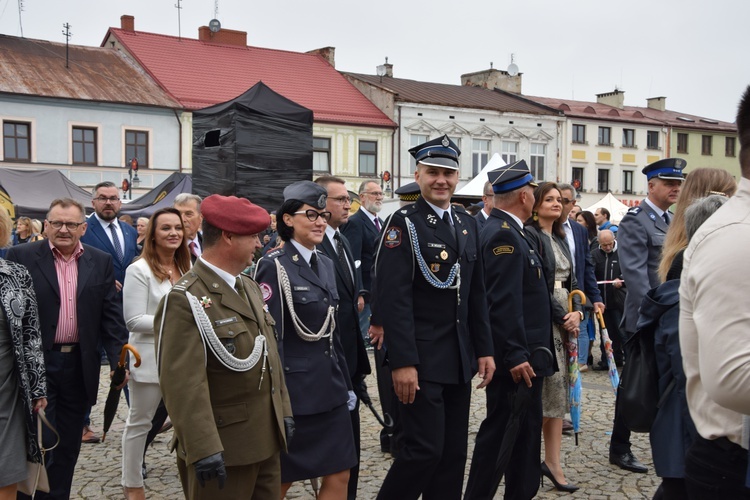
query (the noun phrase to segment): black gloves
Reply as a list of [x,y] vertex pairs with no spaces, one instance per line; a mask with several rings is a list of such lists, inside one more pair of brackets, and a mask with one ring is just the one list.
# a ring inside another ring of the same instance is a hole
[[286,438],[287,450],[294,435],[295,429],[295,425],[293,417],[284,417],[283,419],[284,423]]
[[217,477],[219,489],[223,489],[227,476],[224,462],[223,453],[220,452],[194,462],[196,476],[202,488],[205,487],[205,482]]

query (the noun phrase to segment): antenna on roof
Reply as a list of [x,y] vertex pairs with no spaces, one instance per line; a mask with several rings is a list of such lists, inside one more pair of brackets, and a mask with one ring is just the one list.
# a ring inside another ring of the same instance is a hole
[[71,26],[69,23],[65,23],[64,25],[63,23],[63,28],[65,28],[62,32],[66,39],[66,63],[65,67],[69,69],[69,40],[72,35],[70,31]]
[[20,32],[22,39],[23,37],[22,14],[23,10],[23,0],[18,0],[19,23]]
[[214,4],[214,18],[217,19],[218,17],[219,5],[219,1],[217,0],[215,0]]
[[180,12],[182,8],[181,5],[181,0],[177,0],[177,4],[175,4],[175,8],[178,10],[178,39],[182,40],[181,39],[181,17]]
[[514,54],[511,54],[511,62],[507,69],[507,73],[511,76],[515,76],[519,74],[519,70],[518,66],[514,63]]

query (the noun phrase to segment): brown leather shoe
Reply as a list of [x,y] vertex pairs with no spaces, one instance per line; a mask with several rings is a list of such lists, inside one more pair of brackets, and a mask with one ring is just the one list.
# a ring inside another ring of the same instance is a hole
[[82,443],[99,443],[101,440],[100,436],[93,431],[89,426],[84,426],[82,436]]

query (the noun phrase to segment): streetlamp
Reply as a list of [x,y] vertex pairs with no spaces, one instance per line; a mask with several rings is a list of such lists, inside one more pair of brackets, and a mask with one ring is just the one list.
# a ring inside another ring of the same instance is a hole
[[140,185],[140,180],[138,176],[138,161],[136,157],[135,157],[130,160],[129,177],[129,190],[128,188],[129,195],[129,199],[132,200],[132,193],[134,188],[138,188]]

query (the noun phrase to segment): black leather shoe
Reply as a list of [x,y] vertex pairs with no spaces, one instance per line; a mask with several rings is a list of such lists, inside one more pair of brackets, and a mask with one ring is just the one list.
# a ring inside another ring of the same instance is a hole
[[628,452],[621,455],[615,455],[610,453],[609,458],[609,463],[616,465],[622,469],[638,473],[646,473],[649,469],[638,461],[632,453],[633,452]]

